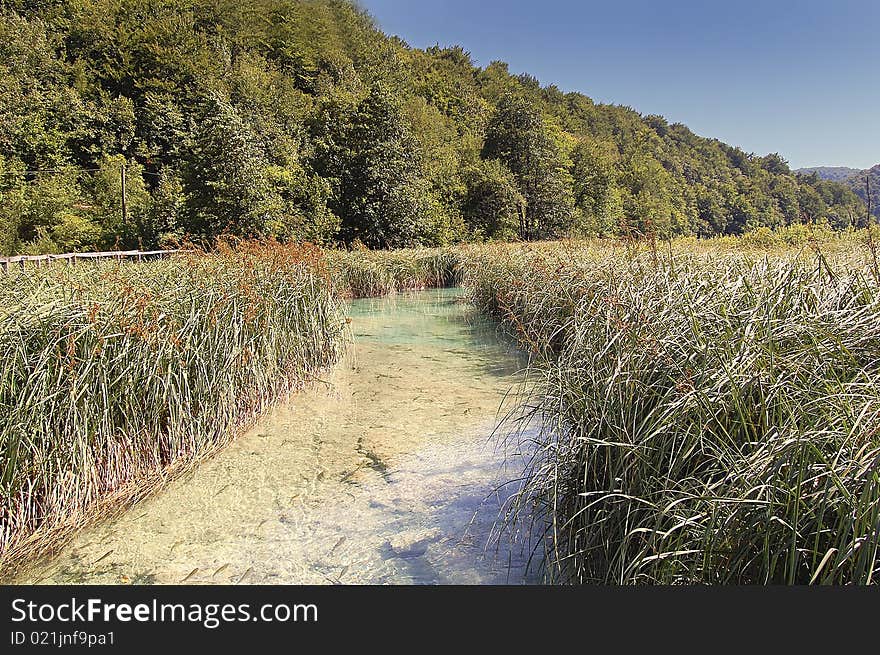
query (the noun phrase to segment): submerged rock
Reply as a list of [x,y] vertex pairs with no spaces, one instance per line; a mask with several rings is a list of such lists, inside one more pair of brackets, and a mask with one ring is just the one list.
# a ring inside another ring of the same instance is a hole
[[387,544],[394,556],[402,558],[418,557],[424,554],[431,543],[438,541],[443,533],[437,528],[432,529],[412,530],[403,532],[392,537]]

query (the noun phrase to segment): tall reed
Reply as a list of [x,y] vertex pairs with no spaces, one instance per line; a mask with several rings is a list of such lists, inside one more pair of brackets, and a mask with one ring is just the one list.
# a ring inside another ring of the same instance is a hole
[[330,273],[336,293],[344,297],[355,298],[381,296],[398,291],[453,286],[460,279],[459,260],[459,250],[450,248],[431,249],[404,249],[392,251],[370,251],[364,250],[342,251],[329,251],[327,255]]
[[8,575],[20,561],[46,551],[95,512],[138,497],[186,465],[206,455],[229,439],[271,400],[336,361],[343,340],[344,319],[330,285],[322,252],[312,247],[285,247],[275,244],[242,244],[213,253],[178,257],[162,262],[87,265],[51,268],[0,279],[0,569]]
[[666,257],[556,246],[524,249],[506,248],[474,255],[464,267],[476,303],[501,319],[534,353],[539,379],[531,405],[544,426],[513,515],[546,522],[546,548],[550,578],[559,582],[643,583],[872,583],[880,572],[880,304],[877,283],[846,259],[836,268],[818,252],[750,257],[722,251],[697,256],[681,250]]

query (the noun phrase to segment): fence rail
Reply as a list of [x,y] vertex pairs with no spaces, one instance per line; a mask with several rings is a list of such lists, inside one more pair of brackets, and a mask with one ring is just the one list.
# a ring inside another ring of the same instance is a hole
[[78,261],[104,259],[114,259],[121,260],[135,257],[139,262],[145,258],[162,257],[185,251],[178,249],[173,250],[158,250],[146,251],[136,250],[56,254],[34,255],[22,255],[7,257],[0,257],[0,268],[4,273],[8,271],[10,267],[17,264],[20,269],[24,270],[27,263],[32,261],[37,267],[57,261],[63,261],[70,265],[74,265]]

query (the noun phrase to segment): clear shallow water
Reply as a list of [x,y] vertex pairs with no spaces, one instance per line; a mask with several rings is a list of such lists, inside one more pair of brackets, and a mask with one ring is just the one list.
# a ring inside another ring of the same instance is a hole
[[448,288],[352,302],[349,310],[355,342],[344,360],[320,382],[307,387],[261,419],[254,428],[195,470],[118,518],[86,530],[55,559],[26,574],[17,582],[72,583],[517,583],[537,581],[537,565],[526,568],[530,544],[492,538],[500,505],[514,489],[500,486],[523,471],[522,457],[505,451],[491,435],[503,397],[518,384],[524,361],[496,332],[494,325],[476,316],[457,291]]

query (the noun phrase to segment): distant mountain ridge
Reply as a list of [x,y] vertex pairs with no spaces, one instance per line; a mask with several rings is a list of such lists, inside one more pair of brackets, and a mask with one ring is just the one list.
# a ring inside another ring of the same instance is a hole
[[816,173],[822,179],[832,181],[842,181],[858,173],[862,173],[861,169],[839,166],[819,166],[815,167],[807,167],[796,169],[794,172],[798,174],[808,174]]
[[802,175],[810,175],[814,173],[821,179],[831,181],[844,183],[856,193],[863,201],[867,201],[867,189],[866,178],[870,178],[871,213],[880,220],[880,163],[869,169],[863,170],[844,167],[809,167],[797,169],[793,172]]

